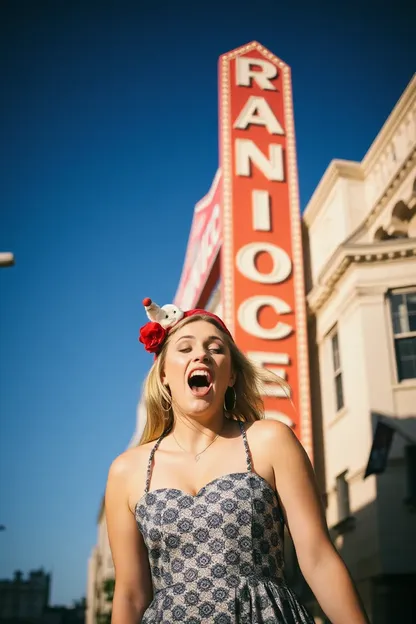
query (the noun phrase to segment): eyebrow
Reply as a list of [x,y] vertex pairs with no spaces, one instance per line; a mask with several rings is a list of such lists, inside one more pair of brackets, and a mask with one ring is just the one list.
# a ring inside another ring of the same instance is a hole
[[[213,340],[217,340],[221,342],[223,342],[222,338],[220,336],[212,335],[208,337],[208,339],[204,342],[209,342]],[[180,340],[187,339],[195,339],[195,336],[191,335],[186,335],[178,338],[176,342],[179,342]]]

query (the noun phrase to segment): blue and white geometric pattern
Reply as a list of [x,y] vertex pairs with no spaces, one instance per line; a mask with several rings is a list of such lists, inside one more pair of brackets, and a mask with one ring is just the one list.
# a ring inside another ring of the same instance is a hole
[[165,488],[149,491],[153,457],[162,438],[158,440],[150,455],[145,494],[137,504],[135,512],[137,522],[147,547],[155,597],[142,618],[142,624],[171,624],[178,621],[187,624],[284,624],[313,624],[313,620],[285,583],[283,553],[283,523],[278,497],[268,482],[251,470],[251,460],[244,427],[240,424],[246,452],[248,472],[228,474],[215,479],[206,485],[194,496],[177,489]]

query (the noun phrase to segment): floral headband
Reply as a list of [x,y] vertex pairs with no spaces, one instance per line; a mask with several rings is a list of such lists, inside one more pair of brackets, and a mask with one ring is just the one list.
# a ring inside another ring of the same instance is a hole
[[195,309],[184,312],[171,303],[160,307],[148,297],[143,300],[146,313],[150,321],[140,328],[139,340],[144,346],[146,351],[150,353],[154,353],[156,358],[159,354],[168,335],[170,330],[182,319],[201,314],[211,317],[220,325],[224,332],[232,338],[231,334],[222,320],[217,315],[202,309]]

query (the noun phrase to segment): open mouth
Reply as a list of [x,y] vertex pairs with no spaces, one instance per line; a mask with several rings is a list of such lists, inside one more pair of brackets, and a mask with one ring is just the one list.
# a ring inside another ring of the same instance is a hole
[[212,386],[212,379],[211,375],[209,371],[204,369],[192,371],[188,378],[188,384],[192,392],[196,396],[205,396],[210,390]]

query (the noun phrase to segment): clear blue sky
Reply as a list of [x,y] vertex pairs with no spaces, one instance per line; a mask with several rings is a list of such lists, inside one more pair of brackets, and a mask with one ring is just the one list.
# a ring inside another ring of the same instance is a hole
[[110,461],[126,447],[133,432],[141,384],[151,361],[137,342],[138,329],[145,319],[140,300],[149,295],[162,305],[172,300],[179,279],[195,202],[207,192],[217,167],[217,59],[220,54],[256,39],[292,66],[301,198],[304,207],[332,158],[361,159],[415,71],[414,17],[400,0],[383,9],[381,2],[313,3],[231,0],[205,2],[49,0],[2,0],[0,11],[0,63],[2,95],[0,101],[0,250],[15,252],[17,266],[0,271],[0,522],[8,527],[0,536],[0,578],[41,566],[53,571],[53,603],[69,603],[85,593],[87,559],[96,539],[96,519]]

